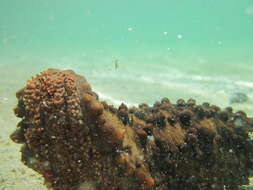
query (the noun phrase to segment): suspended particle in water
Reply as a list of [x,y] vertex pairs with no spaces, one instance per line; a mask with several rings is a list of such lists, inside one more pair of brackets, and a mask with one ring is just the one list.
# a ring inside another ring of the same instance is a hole
[[86,14],[87,12],[87,15],[91,15],[91,10],[87,10]]
[[222,45],[222,41],[218,41],[218,45]]
[[178,34],[177,37],[177,39],[180,39],[178,40],[182,39],[182,35],[180,34]]
[[163,32],[164,35],[166,36],[168,33],[167,32]]
[[132,32],[133,30],[132,26],[131,28],[130,26],[128,29],[128,32]]
[[170,49],[172,48],[167,48],[168,51],[172,50]]
[[253,15],[253,7],[247,7],[245,10],[245,14],[251,16]]
[[49,21],[53,22],[55,19],[56,18],[52,15],[50,15],[48,19],[49,19]]

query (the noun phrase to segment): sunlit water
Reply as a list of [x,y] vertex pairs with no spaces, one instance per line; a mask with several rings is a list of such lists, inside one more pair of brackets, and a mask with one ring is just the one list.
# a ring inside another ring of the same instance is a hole
[[[0,0],[0,124],[6,127],[0,135],[2,139],[8,139],[6,134],[14,129],[16,122],[11,109],[16,105],[15,91],[24,86],[26,81],[33,75],[48,68],[72,69],[78,73],[85,76],[102,100],[106,100],[117,106],[122,102],[132,106],[144,102],[151,104],[163,97],[167,97],[173,102],[180,98],[188,99],[193,97],[198,103],[209,102],[223,107],[232,106],[236,110],[245,110],[249,116],[253,116],[253,1],[249,0],[149,0],[111,0],[107,1],[89,0],[28,0],[24,1],[14,0]],[[231,103],[231,97],[236,93],[242,93],[249,97],[247,101],[240,103]]]

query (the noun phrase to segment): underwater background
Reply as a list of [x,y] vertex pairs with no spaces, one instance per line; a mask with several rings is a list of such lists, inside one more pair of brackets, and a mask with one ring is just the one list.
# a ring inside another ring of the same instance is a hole
[[18,121],[15,117],[12,110],[17,102],[15,92],[24,86],[26,81],[35,74],[48,68],[72,69],[80,75],[84,75],[93,88],[99,94],[100,99],[108,101],[114,105],[125,104],[135,106],[143,102],[152,104],[163,97],[167,97],[173,102],[180,98],[186,99],[193,98],[200,104],[207,102],[224,107],[231,106],[236,110],[244,110],[251,118],[253,114],[253,0],[121,0],[100,1],[96,0],[23,0],[0,0],[0,127],[0,189],[46,189],[42,185],[43,181],[32,171],[21,164],[18,151],[20,147],[12,143],[9,139],[9,135],[15,128]]

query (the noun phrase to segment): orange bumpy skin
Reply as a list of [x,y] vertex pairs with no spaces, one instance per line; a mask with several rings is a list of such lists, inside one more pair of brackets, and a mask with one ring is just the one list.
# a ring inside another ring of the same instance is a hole
[[253,143],[248,134],[253,129],[253,119],[248,117],[243,111],[233,113],[231,107],[223,110],[216,106],[211,106],[207,103],[197,106],[195,100],[191,99],[186,102],[180,98],[175,105],[165,98],[160,102],[156,102],[153,107],[141,103],[138,108],[129,108],[123,103],[118,109],[104,102],[100,102],[97,95],[84,78],[71,71],[64,71],[49,69],[32,78],[23,89],[17,92],[18,105],[14,110],[16,116],[22,119],[11,137],[14,142],[23,144],[21,151],[23,163],[44,176],[46,186],[55,190],[71,190],[82,189],[87,184],[94,189],[101,190],[163,190],[172,189],[183,190],[192,189],[196,190],[225,189],[236,190],[241,185],[248,183],[248,177],[252,174],[253,162]]

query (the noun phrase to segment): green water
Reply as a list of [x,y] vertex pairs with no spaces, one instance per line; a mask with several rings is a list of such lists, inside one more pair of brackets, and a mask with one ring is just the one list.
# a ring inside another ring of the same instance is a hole
[[[21,48],[26,50],[43,51],[47,48],[51,49],[86,50],[91,48],[100,49],[118,50],[119,52],[126,51],[133,48],[138,51],[153,50],[160,51],[164,48],[176,49],[180,52],[186,50],[194,52],[201,51],[208,54],[212,52],[218,53],[225,50],[244,50],[253,47],[252,41],[253,25],[252,16],[253,6],[251,0],[225,0],[221,1],[217,0],[160,0],[156,1],[148,0],[141,0],[137,1],[131,0],[125,1],[111,0],[107,1],[87,0],[77,0],[73,2],[68,0],[28,0],[24,1],[14,0],[10,1],[6,0],[1,0],[0,16],[1,26],[1,38],[8,41],[2,48],[12,49]],[[180,33],[184,40],[178,41],[176,37]],[[128,28],[133,28],[130,34]],[[218,47],[220,41],[223,47]],[[163,34],[167,31],[167,37]]]
[[[249,98],[250,103],[231,105],[238,109],[245,109],[248,113],[253,114],[251,102],[253,98],[253,83],[252,79],[253,65],[253,2],[249,0],[149,0],[111,0],[107,1],[89,0],[77,0],[73,1],[65,0],[0,0],[0,67],[3,78],[1,83],[3,87],[9,88],[8,82],[13,84],[15,90],[23,85],[30,76],[49,67],[54,67],[62,69],[73,69],[87,78],[103,98],[115,104],[122,102],[134,105],[144,101],[151,104],[165,95],[174,101],[182,97],[186,99],[192,97],[197,99],[201,103],[206,101],[226,107],[230,105],[229,99],[232,93],[239,92],[245,93]],[[119,67],[115,69],[116,59]]]
[[[253,0],[106,0],[0,0],[0,127],[0,189],[15,190],[46,189],[41,178],[26,167],[20,161],[20,147],[9,140],[9,135],[13,132],[18,122],[12,111],[16,104],[15,92],[24,86],[26,81],[33,75],[48,68],[72,69],[78,73],[85,76],[102,100],[118,105],[123,102],[129,105],[136,105],[143,102],[151,104],[163,97],[167,97],[173,102],[180,98],[188,99],[195,98],[199,104],[206,101],[223,107],[231,106],[236,110],[245,110],[249,116],[253,118]],[[247,101],[240,103],[231,103],[231,97],[236,93],[242,93],[248,97]],[[114,67],[117,61],[118,68]]]

